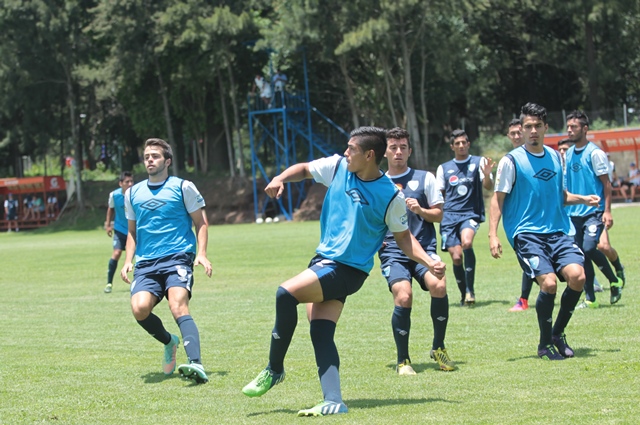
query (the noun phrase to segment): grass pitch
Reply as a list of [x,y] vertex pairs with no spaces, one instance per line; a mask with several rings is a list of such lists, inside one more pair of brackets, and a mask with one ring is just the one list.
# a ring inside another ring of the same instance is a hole
[[[350,410],[348,414],[318,419],[296,417],[297,412],[322,400],[304,308],[299,306],[299,324],[285,363],[288,379],[260,398],[248,399],[240,391],[267,363],[270,333],[274,318],[274,298],[277,285],[305,268],[319,240],[318,222],[210,227],[209,257],[215,266],[212,280],[198,268],[191,311],[201,333],[203,361],[211,383],[195,386],[174,375],[166,379],[161,371],[162,346],[138,327],[130,312],[128,286],[117,278],[112,294],[103,294],[111,240],[100,230],[0,233],[0,288],[2,292],[0,370],[0,424],[175,424],[285,424],[319,420],[343,424],[493,424],[570,423],[625,424],[637,422],[640,382],[639,245],[638,206],[614,209],[615,226],[609,234],[626,267],[628,281],[620,303],[610,307],[608,291],[599,295],[600,310],[577,310],[567,330],[568,341],[576,351],[576,358],[560,362],[544,362],[536,357],[538,330],[534,308],[520,313],[506,312],[519,295],[521,272],[503,234],[504,257],[497,261],[490,257],[485,223],[475,240],[477,305],[472,309],[457,307],[458,295],[450,266],[447,273],[451,308],[446,344],[459,370],[443,373],[428,356],[432,334],[428,295],[415,286],[410,349],[417,377],[398,377],[395,372],[395,348],[390,329],[392,299],[376,265],[363,288],[348,300],[335,337],[340,354],[343,397]],[[154,309],[171,332],[179,334],[165,301]],[[178,363],[186,360],[183,348],[178,348]],[[538,292],[535,286],[530,301],[533,306]],[[448,253],[441,257],[450,265]]]

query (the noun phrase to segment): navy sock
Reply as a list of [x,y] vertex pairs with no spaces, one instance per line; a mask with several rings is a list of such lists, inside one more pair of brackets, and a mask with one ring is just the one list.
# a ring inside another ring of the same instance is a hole
[[555,294],[551,294],[541,291],[540,290],[536,303],[536,309],[540,332],[540,338],[539,349],[546,347],[548,345],[552,344],[552,318],[554,306]]
[[464,269],[463,264],[459,265],[454,264],[453,266],[453,270],[457,285],[462,295],[462,300],[464,300],[466,292],[466,282]]
[[324,400],[342,403],[339,372],[340,361],[334,339],[336,324],[329,320],[312,320],[310,323],[310,331],[311,339],[313,344],[318,372],[323,393]]
[[521,287],[521,298],[528,299],[530,295],[535,279],[530,278],[527,274],[523,272],[522,276]]
[[395,306],[393,312],[391,321],[393,334],[397,350],[397,354],[398,364],[402,362],[406,359],[410,360],[408,347],[411,322],[411,308],[406,308],[399,306]]
[[598,250],[595,249],[587,253],[589,258],[594,262],[599,269],[606,277],[610,283],[615,283],[619,281],[613,270],[608,260],[604,254]]
[[475,254],[473,248],[463,250],[464,262],[464,270],[466,282],[466,292],[475,293],[474,290],[475,275],[476,259]]
[[611,263],[616,271],[617,272],[621,271],[623,268],[623,267],[618,256],[615,260],[611,262]]
[[118,261],[113,259],[109,259],[108,270],[108,274],[107,283],[111,284],[113,282],[113,278],[115,274],[117,267]]
[[586,300],[591,301],[595,301],[596,299],[594,288],[594,284],[595,272],[592,261],[586,256],[584,264],[585,280],[584,289]]
[[148,317],[143,320],[137,320],[138,324],[144,329],[152,336],[160,342],[165,345],[171,342],[171,334],[166,331],[160,318],[152,313],[150,313]]
[[449,312],[449,308],[448,295],[446,295],[442,298],[436,298],[432,297],[430,311],[433,324],[434,334],[432,345],[432,349],[445,348],[444,341],[446,334]]
[[200,341],[198,328],[190,315],[185,315],[177,319],[176,322],[180,329],[183,341],[183,346],[187,355],[189,363],[195,362],[196,363],[201,363]]
[[559,335],[563,333],[572,316],[574,310],[580,298],[582,291],[576,291],[567,286],[561,297],[559,312],[554,325],[552,335]]
[[272,333],[269,357],[269,366],[275,373],[280,373],[284,370],[283,363],[294,332],[297,325],[298,316],[297,307],[299,303],[285,288],[279,287],[276,293],[276,318],[274,327]]

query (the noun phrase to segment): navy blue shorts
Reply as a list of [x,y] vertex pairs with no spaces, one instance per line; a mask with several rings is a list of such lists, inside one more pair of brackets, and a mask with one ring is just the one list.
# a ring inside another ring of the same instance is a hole
[[191,253],[180,253],[153,260],[141,261],[135,264],[134,277],[130,290],[132,296],[136,293],[144,291],[152,294],[157,297],[159,302],[166,296],[167,292],[170,287],[181,287],[186,288],[191,298],[193,282],[193,267],[194,255]]
[[563,233],[559,232],[551,234],[540,234],[524,233],[516,235],[514,239],[514,247],[519,262],[522,269],[527,276],[533,278],[540,275],[554,273],[558,276],[561,281],[566,281],[560,272],[561,269],[570,264],[577,264],[584,267],[584,254],[572,238]]
[[116,250],[125,250],[126,246],[127,234],[124,234],[114,229],[113,234],[113,249]]
[[[399,281],[406,280],[412,283],[412,278],[416,280],[424,291],[428,291],[424,281],[424,275],[428,272],[428,268],[404,256],[398,257],[391,256],[387,257],[383,256],[381,259],[381,269],[382,275],[387,281],[390,292],[392,285]],[[441,261],[441,258],[435,252],[427,252],[430,257],[437,261]]]
[[441,250],[446,252],[450,248],[456,246],[461,245],[460,235],[463,230],[469,228],[474,230],[475,234],[479,228],[480,222],[475,218],[471,218],[455,224],[449,225],[440,225],[441,243]]
[[576,216],[570,217],[576,231],[575,239],[579,247],[587,249],[588,246],[593,247],[597,246],[600,237],[605,228],[604,224],[602,220],[603,212],[601,211],[597,211],[593,213],[582,217]]
[[316,255],[310,262],[308,268],[316,274],[320,282],[323,293],[323,301],[331,300],[335,299],[345,303],[346,297],[358,291],[362,286],[369,275],[363,271],[347,265]]

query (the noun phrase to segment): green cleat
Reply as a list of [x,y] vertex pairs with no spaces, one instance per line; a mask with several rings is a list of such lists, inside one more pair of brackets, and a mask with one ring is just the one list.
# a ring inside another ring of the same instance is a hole
[[179,365],[178,369],[179,373],[182,378],[192,380],[199,384],[207,383],[209,380],[202,365],[198,363],[192,363],[188,364]]
[[264,394],[274,386],[284,381],[285,377],[284,369],[280,374],[273,372],[268,366],[252,381],[243,388],[242,391],[246,396],[253,397],[258,397]]
[[309,409],[301,410],[298,413],[298,417],[311,416],[323,416],[333,414],[341,414],[349,412],[345,404],[331,401],[324,401]]
[[176,365],[176,354],[177,348],[179,344],[179,338],[175,335],[171,334],[171,341],[165,345],[164,351],[163,362],[163,371],[165,375],[171,375],[175,371]]
[[599,302],[597,301],[590,301],[586,300],[576,306],[576,309],[595,309],[599,308]]
[[112,291],[112,284],[109,283],[108,285],[107,283],[104,289],[104,292],[107,293],[111,293]]
[[447,352],[445,348],[439,348],[435,350],[431,350],[430,357],[438,363],[441,370],[446,371],[451,371],[455,370],[455,366],[453,362],[449,357]]
[[610,284],[610,303],[613,304],[617,303],[621,298],[622,294],[622,288],[624,284],[619,281]]

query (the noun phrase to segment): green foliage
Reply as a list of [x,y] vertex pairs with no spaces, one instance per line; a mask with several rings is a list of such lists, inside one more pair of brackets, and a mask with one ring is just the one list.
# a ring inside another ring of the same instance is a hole
[[[193,386],[174,375],[166,379],[161,372],[162,346],[139,327],[130,313],[128,286],[116,279],[113,294],[102,293],[112,243],[100,227],[105,214],[96,214],[93,230],[58,229],[55,233],[32,232],[0,233],[0,284],[6,301],[0,314],[3,324],[0,370],[0,422],[10,424],[173,424],[186,420],[195,424],[246,424],[301,423],[295,412],[313,405],[322,398],[304,306],[298,307],[299,323],[286,359],[287,380],[260,398],[246,398],[239,390],[266,365],[274,312],[274,297],[277,285],[304,269],[320,237],[318,222],[211,226],[209,252],[215,274],[208,280],[201,267],[195,270],[194,295],[189,307],[201,334],[203,362],[211,380],[207,385]],[[551,364],[537,358],[538,327],[533,306],[537,291],[534,287],[528,312],[508,313],[520,290],[520,270],[513,252],[505,247],[504,258],[495,261],[489,255],[486,223],[481,227],[474,244],[477,259],[476,282],[477,307],[457,308],[458,295],[448,254],[442,256],[448,267],[450,314],[446,340],[447,348],[459,369],[450,373],[440,372],[428,357],[432,334],[429,295],[415,287],[410,349],[417,377],[398,377],[395,371],[395,348],[389,323],[394,304],[377,265],[361,290],[348,298],[335,335],[340,354],[343,397],[350,410],[348,414],[320,420],[338,424],[498,424],[508,423],[601,424],[634,423],[640,365],[638,283],[640,250],[634,230],[638,207],[615,209],[611,240],[626,267],[628,280],[621,302],[610,307],[607,292],[599,294],[600,310],[576,310],[566,333],[577,354],[573,359]],[[170,332],[179,333],[164,299],[154,310]],[[597,409],[585,409],[584,402],[596,398]],[[182,345],[178,350],[178,363],[186,360]]]

